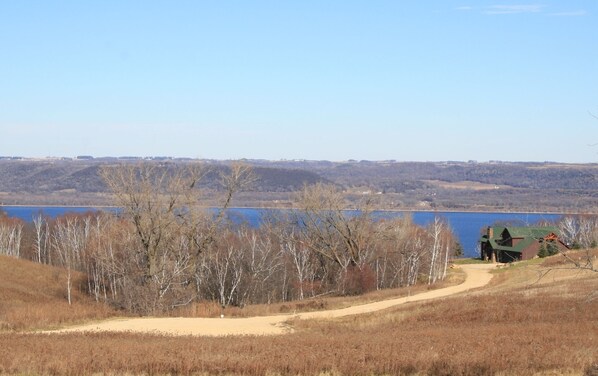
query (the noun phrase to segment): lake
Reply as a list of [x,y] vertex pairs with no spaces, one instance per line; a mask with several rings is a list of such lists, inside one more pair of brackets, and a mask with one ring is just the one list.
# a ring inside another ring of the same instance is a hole
[[[557,221],[562,216],[558,214],[524,213],[490,213],[468,212],[410,212],[378,211],[373,214],[378,218],[390,218],[403,216],[407,213],[411,214],[415,223],[424,226],[432,222],[436,215],[444,218],[450,225],[462,246],[466,257],[478,256],[477,245],[481,230],[498,222],[521,226],[534,225],[541,221]],[[78,213],[99,210],[117,210],[113,208],[101,209],[90,207],[46,207],[34,206],[30,207],[20,206],[6,206],[1,208],[11,217],[15,217],[29,222],[40,212],[52,218],[69,212]],[[259,225],[263,216],[269,209],[243,208],[230,208],[229,215],[236,223],[245,222],[255,227]]]

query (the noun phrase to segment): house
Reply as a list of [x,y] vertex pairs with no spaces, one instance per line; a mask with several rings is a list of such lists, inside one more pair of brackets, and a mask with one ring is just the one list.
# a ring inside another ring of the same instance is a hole
[[494,262],[509,262],[521,260],[528,260],[537,256],[543,245],[545,250],[552,253],[565,250],[569,248],[559,239],[557,227],[509,227],[493,226],[487,228],[487,233],[481,237],[480,242],[481,258],[484,260],[491,260]]

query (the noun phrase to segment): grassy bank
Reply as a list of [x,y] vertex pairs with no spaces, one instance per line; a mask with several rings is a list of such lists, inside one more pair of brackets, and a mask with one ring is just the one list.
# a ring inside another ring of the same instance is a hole
[[446,375],[548,375],[567,374],[574,375],[593,374],[598,357],[598,273],[560,270],[559,274],[537,280],[529,277],[544,269],[564,266],[549,259],[542,264],[533,263],[501,272],[492,287],[472,294],[394,308],[376,313],[333,320],[305,320],[292,323],[297,330],[294,334],[272,337],[247,337],[213,338],[101,333],[52,335],[40,334],[0,333],[0,373],[41,374],[175,374],[310,375],[417,374]]

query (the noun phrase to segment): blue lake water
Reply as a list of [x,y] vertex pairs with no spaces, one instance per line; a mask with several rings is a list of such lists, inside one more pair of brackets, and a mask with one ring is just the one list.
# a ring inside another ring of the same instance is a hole
[[[488,213],[466,212],[409,212],[416,224],[425,226],[433,221],[436,215],[446,219],[463,247],[465,255],[469,257],[477,256],[477,242],[483,229],[498,222],[502,224],[521,225],[533,225],[541,221],[557,221],[562,216],[558,214],[518,213]],[[100,209],[92,207],[16,207],[6,206],[1,208],[11,217],[16,217],[26,221],[32,221],[33,217],[40,213],[50,217],[55,217],[70,212],[79,214]],[[236,223],[245,222],[252,226],[259,226],[264,215],[269,209],[241,208],[229,209],[229,215]],[[373,213],[379,218],[390,218],[403,216],[406,212],[395,212],[382,211]],[[118,209],[101,209],[114,211]]]

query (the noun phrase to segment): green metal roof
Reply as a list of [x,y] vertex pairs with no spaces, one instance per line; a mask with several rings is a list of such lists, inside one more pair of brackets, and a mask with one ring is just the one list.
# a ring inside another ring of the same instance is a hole
[[[553,233],[558,235],[558,228],[554,227],[514,227],[492,226],[493,236],[489,240],[487,234],[483,235],[479,242],[490,243],[491,247],[496,250],[514,252],[519,253],[539,239],[544,238],[550,234]],[[502,235],[505,231],[506,230],[510,238],[522,238],[522,240],[514,247],[499,245],[497,241],[503,240]]]
[[531,237],[535,239],[543,238],[552,233],[558,234],[558,229],[555,227],[508,227],[507,230],[511,238],[524,238]]
[[493,236],[491,239],[488,239],[487,233],[486,233],[481,237],[480,241],[485,242],[489,240],[492,241],[491,242],[501,238],[501,235],[505,228],[506,227],[498,226],[492,226]]
[[498,246],[494,249],[496,250],[507,251],[511,252],[522,253],[524,249],[532,244],[537,240],[534,238],[528,237],[519,242],[515,247],[503,246]]
[[500,235],[504,230],[506,228],[503,226],[492,226],[492,227],[495,237]]

